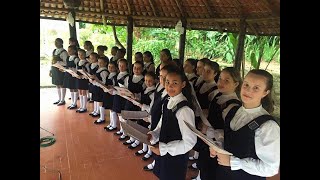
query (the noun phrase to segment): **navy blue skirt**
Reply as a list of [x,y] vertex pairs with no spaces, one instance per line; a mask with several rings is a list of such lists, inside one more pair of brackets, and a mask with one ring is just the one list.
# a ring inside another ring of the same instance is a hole
[[114,95],[112,110],[113,111],[117,113],[121,113],[121,110],[124,110],[125,106],[126,99],[123,98],[118,95]]
[[201,172],[200,175],[201,180],[216,180],[216,170],[218,165],[217,158],[218,157],[212,158],[210,157],[210,153],[209,146],[205,144],[206,148],[201,148],[199,152],[199,157],[197,162],[197,166]]
[[262,177],[254,175],[252,175],[240,169],[241,170],[231,170],[231,167],[227,166],[224,166],[218,165],[216,171],[216,180],[266,180],[266,177]]
[[84,90],[88,90],[89,88],[89,84],[88,86],[89,82],[87,79],[77,79],[76,85],[77,87],[77,89]]
[[58,68],[54,67],[51,67],[52,80],[52,84],[61,86],[63,85],[64,77],[64,72],[61,72]]
[[102,101],[103,103],[103,107],[106,109],[112,109],[113,106],[113,102],[114,96],[108,93],[104,92],[103,93],[103,97]]
[[69,73],[65,72],[63,84],[64,87],[70,89],[77,89],[76,84],[77,79],[76,78],[71,76]]
[[161,156],[156,160],[154,169],[155,168],[158,168],[159,174],[159,176],[156,176],[161,180],[185,180],[186,178],[187,169],[188,159],[188,153],[180,155],[175,156],[171,156],[168,152],[165,156]]
[[93,87],[94,91],[92,93],[92,100],[95,101],[99,102],[103,102],[103,95],[104,91],[102,90],[103,89],[97,86],[95,86]]

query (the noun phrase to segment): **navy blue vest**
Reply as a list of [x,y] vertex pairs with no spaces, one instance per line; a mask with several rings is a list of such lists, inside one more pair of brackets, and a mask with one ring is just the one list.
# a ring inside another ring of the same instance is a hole
[[133,77],[134,76],[129,76],[128,85],[128,90],[132,92],[133,93],[139,93],[143,92],[143,88],[144,78],[143,78],[139,81],[136,83],[135,83],[132,81]]
[[[66,60],[67,64],[66,62],[66,68],[76,68],[76,65],[74,61],[69,61],[70,57],[69,55],[67,58],[67,62]],[[76,59],[75,57],[74,60]]]
[[224,129],[224,121],[222,117],[222,111],[226,108],[231,104],[236,104],[240,106],[241,106],[241,101],[240,101],[236,99],[231,99],[220,105],[217,102],[218,98],[221,94],[222,93],[218,93],[213,99],[210,103],[209,108],[208,120],[211,125],[214,129]]
[[[118,79],[120,80],[116,79],[115,84],[115,86],[119,86],[119,83],[124,85],[124,82],[125,78],[129,76],[129,74],[124,75],[122,78]],[[118,73],[117,77],[119,75]]]
[[[111,78],[109,78],[111,79],[107,78],[106,83],[106,85],[110,85],[113,86],[113,84],[114,86],[113,81],[116,82],[117,81],[116,77],[117,79],[117,74],[115,75]],[[109,75],[110,77],[110,74]]]
[[145,94],[144,92],[141,96],[141,103],[143,104],[150,105],[151,101],[150,95],[155,92],[155,88],[154,90],[152,90]]
[[63,52],[65,52],[67,51],[63,49],[59,54],[55,55],[55,53],[57,49],[54,49],[53,54],[52,52],[53,57],[58,58],[55,60],[59,61],[63,61],[60,56]]
[[214,86],[209,89],[209,90],[202,94],[200,92],[201,87],[202,87],[205,82],[206,81],[204,81],[200,83],[198,87],[196,93],[197,99],[201,107],[201,109],[208,109],[210,103],[209,100],[208,95],[213,92],[213,91],[217,89],[217,86]]
[[178,122],[178,120],[176,117],[176,112],[181,108],[185,106],[188,106],[188,101],[182,101],[178,103],[175,107],[171,109],[167,109],[167,105],[169,100],[166,98],[163,104],[162,122],[159,139],[159,142],[167,143],[176,140],[182,140],[182,137]]
[[[255,130],[261,126],[264,123],[269,120],[273,120],[275,121],[273,117],[269,115],[263,115],[256,118],[251,121],[246,125],[234,132],[230,127],[230,123],[236,113],[241,106],[234,106],[228,113],[225,118],[224,137],[224,148],[235,156],[241,159],[249,157],[256,159],[258,159],[255,149],[255,142],[254,138],[255,134]],[[232,171],[230,167],[223,166],[219,166],[217,170],[217,180],[231,180],[237,179],[256,180],[264,180],[267,178],[249,174],[241,169]]]
[[101,73],[104,71],[107,71],[108,73],[107,69],[103,69],[105,70],[101,70],[100,72],[96,72],[95,74],[100,81],[102,81]]
[[89,70],[89,74],[94,75],[99,68],[98,64],[94,69],[91,69],[91,66],[92,62],[89,67],[90,67]]
[[[161,98],[162,93],[164,90],[164,88],[159,91],[160,92],[155,91],[153,104],[150,111],[151,117],[151,127],[150,129],[151,131],[155,129],[161,117],[162,112],[161,110],[163,102],[168,96],[167,94],[165,97]],[[157,90],[157,87],[156,88]]]

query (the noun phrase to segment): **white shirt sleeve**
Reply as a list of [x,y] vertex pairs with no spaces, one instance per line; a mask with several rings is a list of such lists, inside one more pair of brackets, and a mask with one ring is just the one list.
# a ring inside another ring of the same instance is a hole
[[100,74],[100,75],[102,79],[103,84],[107,83],[106,82],[106,80],[108,76],[108,72],[106,71],[102,71]]
[[240,159],[231,155],[230,163],[231,165],[231,170],[236,170],[241,169],[245,171],[250,174],[265,177],[275,176],[278,172],[280,164],[280,128],[275,121],[267,121],[256,130],[255,135],[255,143],[256,153],[259,159],[248,158]]
[[182,108],[176,112],[176,117],[177,117],[180,130],[182,136],[182,140],[177,140],[166,143],[159,142],[160,155],[163,156],[168,153],[173,156],[178,155],[184,154],[191,150],[197,142],[197,138],[195,134],[188,128],[184,122],[185,121],[189,123],[194,127],[195,127],[195,123],[194,114],[193,110],[188,107],[184,107]]
[[128,88],[128,84],[129,76],[127,76],[124,80],[124,87],[127,88]]
[[66,66],[67,62],[66,63],[68,55],[67,51],[63,51],[60,55],[60,58],[63,60],[61,65]]

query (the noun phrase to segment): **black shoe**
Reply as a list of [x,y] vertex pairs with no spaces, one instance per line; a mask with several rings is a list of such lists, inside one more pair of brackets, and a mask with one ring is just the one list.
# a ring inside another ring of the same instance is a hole
[[77,112],[82,113],[88,112],[87,111],[87,109],[82,109]]
[[122,143],[124,144],[122,145],[128,145],[134,143],[134,141],[132,142],[131,140],[129,143],[126,141]]
[[154,168],[150,169],[148,167],[148,165],[147,165],[143,167],[143,170],[148,171],[152,171],[153,169]]
[[55,102],[52,104],[57,104],[61,101],[59,100]]
[[107,131],[111,131],[109,132],[117,130],[117,127],[111,127],[109,128],[105,127],[106,132]]
[[147,153],[146,156],[148,154],[150,156],[146,157],[144,156],[143,158],[142,156],[142,160],[146,161],[151,158],[151,155]]
[[67,103],[64,101],[61,102],[61,100],[57,105],[57,106],[64,105]]
[[[130,149],[134,149],[138,147],[140,145],[136,145],[135,141],[134,143],[133,143],[127,147]],[[136,146],[135,147],[131,145],[135,144]]]
[[124,133],[118,131],[114,133],[114,135],[118,135],[119,136],[123,134]]
[[105,120],[102,120],[102,121],[99,119],[95,121],[94,120],[94,124],[100,124],[105,123]]
[[[134,155],[139,156],[147,152],[147,151],[140,150],[134,153],[136,154]],[[139,151],[142,151],[142,153],[139,153]]]
[[121,141],[124,140],[129,136],[124,136],[126,137],[121,137],[117,138]]
[[99,114],[93,114],[90,116],[95,117],[97,117],[101,115]]
[[68,109],[73,110],[71,109],[76,109],[77,108],[77,104],[76,106],[69,106]]

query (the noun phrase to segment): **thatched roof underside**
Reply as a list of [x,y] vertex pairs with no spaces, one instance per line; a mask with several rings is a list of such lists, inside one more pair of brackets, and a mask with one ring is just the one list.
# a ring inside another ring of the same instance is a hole
[[[198,29],[225,32],[239,32],[240,26],[240,18],[245,19],[247,27],[246,34],[259,35],[280,35],[280,0],[89,0],[83,0],[80,6],[76,11],[76,21],[82,22],[103,24],[104,23],[111,25],[119,25],[126,26],[128,21],[128,16],[133,18],[135,27],[151,27],[174,28],[180,19],[185,19],[187,23],[187,29]],[[62,0],[41,0],[40,5],[40,18],[65,20],[69,11],[65,6]]]

